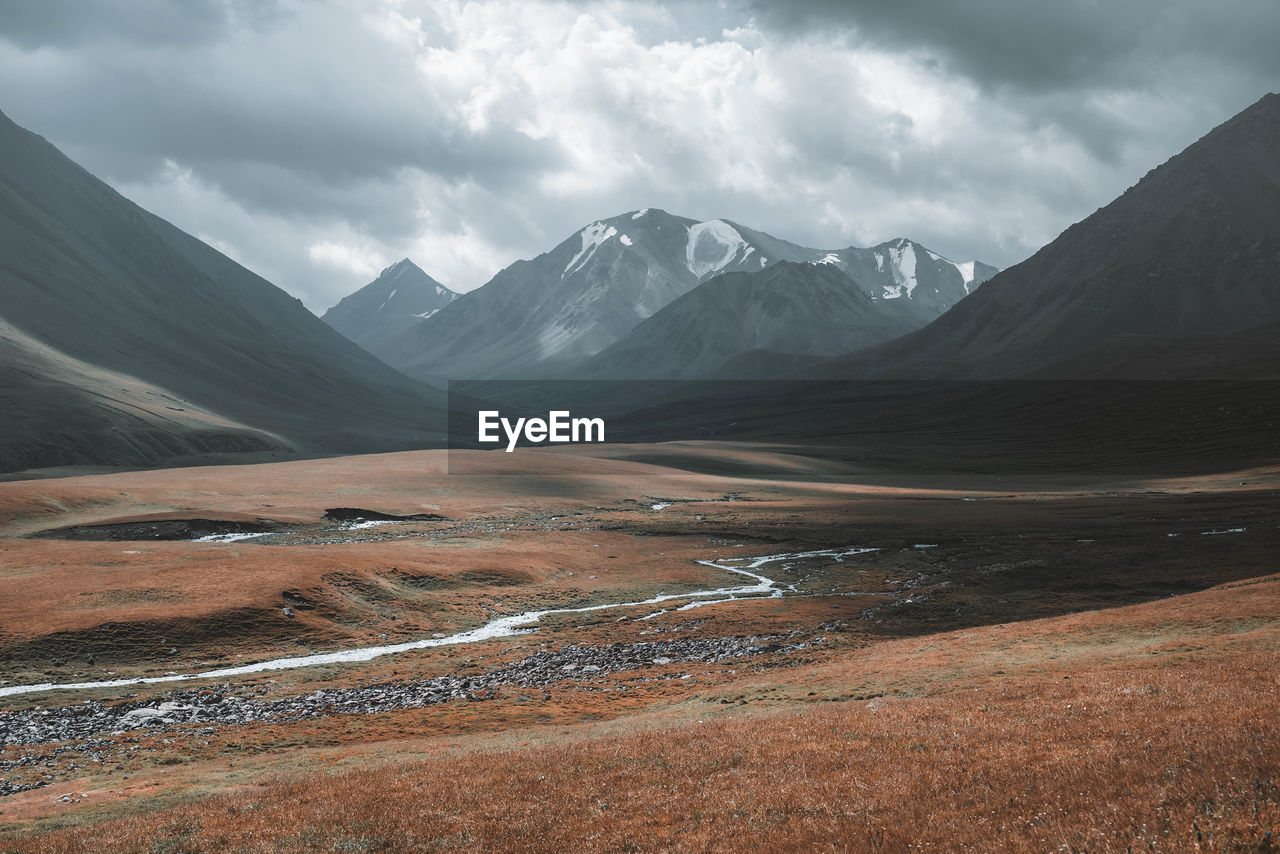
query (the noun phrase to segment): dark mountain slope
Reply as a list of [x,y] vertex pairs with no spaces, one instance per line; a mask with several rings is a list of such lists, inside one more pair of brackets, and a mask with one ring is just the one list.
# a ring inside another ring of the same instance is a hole
[[[0,115],[0,315],[25,336],[75,362],[129,377],[182,399],[224,421],[275,435],[302,451],[365,451],[417,446],[428,439],[433,409],[429,391],[382,364],[318,320],[295,299],[198,240],[131,203],[39,138]],[[87,439],[84,445],[67,451],[73,458],[94,449]],[[9,352],[32,348],[14,339]],[[156,452],[144,461],[159,462],[168,454]],[[56,454],[44,453],[46,463],[56,461]],[[175,437],[186,428],[174,425]]]
[[[1236,332],[1186,336],[1154,336],[1128,335],[1111,338],[1072,357],[1044,368],[1029,376],[1044,379],[1074,379],[1084,377],[1096,379],[1237,380],[1241,381],[1280,380],[1280,322],[1271,322]],[[1280,394],[1280,386],[1273,386],[1271,392]]]
[[919,323],[905,300],[874,300],[833,264],[783,262],[759,271],[726,273],[707,281],[654,314],[594,359],[585,375],[594,378],[688,379],[717,375],[726,362],[749,351],[766,350],[798,355],[832,355],[892,338],[918,327]]
[[216,415],[164,389],[132,377],[82,362],[39,342],[0,319],[0,465],[0,471],[14,471],[58,465],[107,465],[146,466],[160,460],[235,452],[295,452],[295,446],[289,440]]
[[901,339],[831,362],[819,371],[826,376],[1008,376],[1032,372],[1092,350],[1102,351],[1110,340],[1130,335],[1166,339],[1188,336],[1224,336],[1280,319],[1280,97],[1271,93],[1150,173],[1116,200],[1070,228],[1028,260],[999,274],[932,324]]

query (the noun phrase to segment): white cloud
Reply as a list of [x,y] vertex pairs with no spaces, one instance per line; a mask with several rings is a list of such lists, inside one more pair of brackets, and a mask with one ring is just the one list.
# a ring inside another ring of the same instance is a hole
[[331,241],[320,241],[308,247],[307,252],[309,259],[318,266],[327,266],[350,274],[361,279],[370,279],[387,266],[385,257],[367,247]]

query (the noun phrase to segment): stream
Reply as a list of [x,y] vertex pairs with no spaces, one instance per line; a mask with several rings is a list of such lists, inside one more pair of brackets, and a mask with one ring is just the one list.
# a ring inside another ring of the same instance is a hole
[[[41,692],[87,690],[227,677],[332,664],[363,662],[384,656],[418,649],[472,643],[537,631],[530,627],[547,615],[586,613],[667,603],[676,600],[691,600],[673,610],[680,611],[748,598],[781,598],[791,587],[757,572],[769,563],[826,557],[841,560],[845,557],[877,551],[873,548],[852,547],[741,558],[697,561],[703,565],[751,579],[754,583],[683,593],[657,595],[648,599],[571,608],[539,610],[499,617],[477,628],[443,637],[268,660],[239,666],[182,674],[67,683],[47,683],[0,687],[0,697]],[[661,609],[640,619],[648,619],[668,610]],[[742,567],[727,564],[743,562]]]

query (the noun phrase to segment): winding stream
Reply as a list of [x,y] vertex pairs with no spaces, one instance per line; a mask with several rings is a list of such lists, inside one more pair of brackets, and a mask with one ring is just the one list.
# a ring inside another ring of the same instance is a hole
[[[677,600],[692,600],[674,610],[684,610],[748,598],[780,598],[791,587],[755,571],[769,563],[824,557],[837,559],[870,552],[877,549],[856,547],[698,562],[700,564],[750,578],[755,583],[691,592],[659,595],[642,600],[579,607],[532,611],[497,618],[480,627],[445,637],[270,660],[238,666],[192,673],[71,683],[48,683],[0,687],[0,697],[56,690],[83,690],[220,678],[330,664],[362,662],[385,656],[418,649],[472,643],[535,631],[530,627],[546,615],[583,613],[660,604]],[[746,561],[744,568],[726,565]],[[664,609],[642,619],[663,613]]]

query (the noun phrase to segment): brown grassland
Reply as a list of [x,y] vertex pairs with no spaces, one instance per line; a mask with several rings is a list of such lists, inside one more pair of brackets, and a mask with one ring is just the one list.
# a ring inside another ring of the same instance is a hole
[[[1280,841],[1280,525],[1277,468],[1171,480],[1051,479],[830,483],[721,477],[587,459],[592,476],[562,483],[441,477],[430,454],[0,483],[0,677],[13,682],[188,670],[200,665],[457,630],[516,609],[610,601],[725,582],[696,561],[861,544],[879,551],[780,571],[795,595],[735,602],[639,621],[642,610],[549,618],[537,633],[338,666],[245,676],[243,687],[272,696],[495,668],[539,649],[682,638],[793,634],[805,648],[716,661],[659,663],[593,680],[572,676],[543,687],[511,686],[439,705],[374,714],[121,735],[104,764],[50,752],[41,787],[0,798],[0,852],[369,851],[1267,851]],[[179,517],[271,519],[294,526],[277,544],[29,540],[39,529]],[[369,529],[367,541],[338,542],[318,518],[331,505],[441,514],[449,521]],[[109,691],[0,697],[0,710],[71,704]],[[300,596],[312,607],[285,618],[279,606]],[[159,631],[166,645],[185,630],[177,657],[159,653]],[[50,747],[0,749],[0,759]],[[131,689],[146,699],[167,686]],[[751,449],[715,449],[750,459]]]

